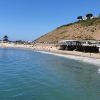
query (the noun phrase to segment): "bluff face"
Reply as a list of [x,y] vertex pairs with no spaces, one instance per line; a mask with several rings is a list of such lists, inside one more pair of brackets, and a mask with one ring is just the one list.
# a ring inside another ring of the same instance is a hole
[[95,18],[93,19],[80,21],[65,25],[59,27],[54,30],[53,31],[46,34],[35,40],[35,42],[40,43],[56,43],[60,40],[67,39],[82,40],[100,40],[100,18]]

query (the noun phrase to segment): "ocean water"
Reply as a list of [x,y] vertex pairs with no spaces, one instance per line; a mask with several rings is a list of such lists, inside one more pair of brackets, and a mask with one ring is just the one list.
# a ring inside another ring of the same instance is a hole
[[56,56],[48,54],[38,53],[40,52],[35,52],[31,50],[27,50],[8,48],[0,48],[0,100],[100,100],[100,73],[98,72],[99,66],[97,66],[79,61],[74,60]]

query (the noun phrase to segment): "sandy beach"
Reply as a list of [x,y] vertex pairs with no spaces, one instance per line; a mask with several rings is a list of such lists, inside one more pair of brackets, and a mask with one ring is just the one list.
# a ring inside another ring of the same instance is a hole
[[52,54],[58,56],[66,57],[67,58],[79,60],[85,62],[87,62],[93,64],[100,65],[100,53],[87,53],[74,51],[60,50],[58,50],[56,46],[52,44],[35,44],[34,46],[32,45],[16,44],[12,43],[0,43],[0,47],[5,48],[11,47],[12,48],[20,48],[31,49],[35,51],[43,53]]
[[87,53],[75,51],[59,50],[58,50],[56,46],[54,45],[46,45],[42,44],[38,44],[34,46],[31,48],[41,51],[45,51],[59,54],[67,55],[71,55],[78,56],[91,58],[100,59],[100,53]]

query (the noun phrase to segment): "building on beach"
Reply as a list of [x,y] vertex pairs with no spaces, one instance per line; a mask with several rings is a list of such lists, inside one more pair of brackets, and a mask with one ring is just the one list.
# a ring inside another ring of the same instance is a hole
[[[91,53],[97,53],[100,52],[100,41],[99,44],[97,45],[97,41],[93,41],[92,40],[90,41],[90,40],[62,40],[58,42],[58,48],[59,50],[80,51],[80,52],[91,52]],[[99,46],[98,46],[99,45]]]

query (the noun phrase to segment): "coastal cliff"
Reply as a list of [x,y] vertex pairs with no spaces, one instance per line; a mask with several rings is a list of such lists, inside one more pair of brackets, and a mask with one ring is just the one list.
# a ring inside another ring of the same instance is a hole
[[35,42],[40,43],[56,43],[60,40],[65,39],[72,39],[79,40],[81,39],[86,40],[91,40],[89,39],[94,40],[100,40],[100,18],[92,18],[94,19],[86,20],[79,21],[65,25],[63,25],[48,33],[42,36],[35,40]]

